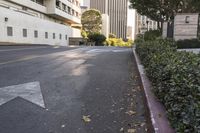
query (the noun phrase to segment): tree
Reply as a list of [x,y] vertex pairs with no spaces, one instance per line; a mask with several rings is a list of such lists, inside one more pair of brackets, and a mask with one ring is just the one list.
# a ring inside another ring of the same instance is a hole
[[92,9],[85,11],[82,15],[81,20],[82,26],[82,30],[86,32],[87,34],[96,33],[100,33],[102,28],[102,17],[100,11],[93,9]]
[[[137,10],[137,12],[142,15],[144,15],[153,20],[159,22],[163,23],[164,21],[168,21],[174,17],[174,13],[178,11],[177,7],[179,3],[179,0],[130,0],[131,6],[130,4],[130,8],[138,9]],[[161,28],[160,26],[159,28]]]
[[[198,0],[130,0],[130,4],[131,2],[130,8],[132,8],[136,9],[139,14],[144,15],[153,20],[159,22],[164,23],[162,22],[173,20],[175,15],[178,13],[195,12],[199,12],[200,10],[200,1]],[[158,27],[161,28],[161,26]]]

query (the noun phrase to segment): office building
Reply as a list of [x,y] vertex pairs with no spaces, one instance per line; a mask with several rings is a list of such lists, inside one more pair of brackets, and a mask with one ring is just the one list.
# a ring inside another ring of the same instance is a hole
[[151,30],[155,30],[159,27],[157,27],[157,22],[152,20],[145,16],[141,15],[137,13],[136,14],[136,27],[135,25],[136,29],[136,32],[135,30],[136,34],[136,35],[141,34],[143,34],[147,31]]
[[78,26],[76,26],[80,24],[80,16],[81,12],[80,5],[80,0],[1,0],[0,3],[0,42],[11,43],[39,44],[62,45],[68,45],[69,37],[80,37],[80,30]]
[[96,9],[100,11],[103,14],[107,14],[109,17],[109,33],[113,33],[114,34],[118,37],[125,39],[127,38],[127,16],[128,4],[128,0],[84,0],[83,3],[83,5],[88,6],[92,9]]

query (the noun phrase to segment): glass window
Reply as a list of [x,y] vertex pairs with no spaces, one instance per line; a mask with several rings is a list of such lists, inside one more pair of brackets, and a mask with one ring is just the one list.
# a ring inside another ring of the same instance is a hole
[[62,3],[62,10],[66,11],[66,5]]
[[43,5],[44,5],[44,0],[36,0],[36,3]]
[[57,38],[56,37],[54,32],[53,35],[53,39]]
[[23,29],[23,37],[27,37],[27,29]]
[[7,36],[13,36],[13,28],[11,27],[7,27]]
[[34,33],[34,37],[37,38],[38,38],[38,31],[35,30]]
[[68,7],[68,13],[71,14],[71,9],[72,8]]
[[48,36],[48,32],[45,32],[45,37],[47,40]]
[[60,34],[60,41],[62,38],[62,34]]
[[68,36],[66,35],[65,34],[65,39],[68,40]]
[[60,6],[60,1],[58,0],[56,0],[56,7],[59,8]]

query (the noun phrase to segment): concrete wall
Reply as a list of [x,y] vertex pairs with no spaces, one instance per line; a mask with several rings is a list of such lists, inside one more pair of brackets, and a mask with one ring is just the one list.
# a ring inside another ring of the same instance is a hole
[[167,32],[168,24],[169,23],[165,22],[163,24],[162,36],[163,38],[167,38]]
[[[64,25],[56,23],[36,17],[26,14],[9,9],[2,7],[0,7],[0,42],[20,43],[36,44],[40,44],[59,45],[68,45],[69,40],[68,38],[71,37],[80,37],[80,30],[71,28],[71,27]],[[7,28],[8,26],[13,27],[13,36],[7,36]],[[27,29],[27,37],[23,37],[23,33],[22,31],[23,29]],[[34,38],[34,31],[37,30],[38,32],[38,38]],[[46,40],[45,36],[45,32],[48,32],[48,37]],[[53,33],[57,34],[55,39],[53,39]],[[62,35],[62,39],[58,38],[61,33]],[[8,18],[7,22],[4,18]],[[67,40],[65,37],[67,35]]]
[[109,35],[109,16],[106,14],[102,14],[102,34],[104,34],[107,38]]
[[[199,15],[197,14],[179,14],[175,17],[174,26],[174,39],[177,40],[190,39],[197,38],[198,25],[198,21]],[[186,17],[188,17],[188,22],[190,23],[186,23]]]
[[86,41],[82,38],[73,38],[75,37],[71,38],[70,36],[69,41],[69,45],[74,45],[79,46],[80,44],[80,42],[86,43]]

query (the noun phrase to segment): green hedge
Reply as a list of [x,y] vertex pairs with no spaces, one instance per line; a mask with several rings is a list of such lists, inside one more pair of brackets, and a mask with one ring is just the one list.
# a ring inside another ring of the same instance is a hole
[[95,42],[95,46],[103,46],[104,41],[106,41],[106,37],[102,34],[98,33],[93,33],[88,35],[88,39],[93,42]]
[[161,33],[159,30],[148,30],[150,31],[146,31],[144,35],[144,40],[147,41],[154,40],[159,37],[161,37],[162,34]]
[[172,126],[173,126],[177,133],[200,133],[200,56],[192,53],[182,52],[177,52],[174,42],[170,40],[164,40],[160,39],[155,41],[142,42],[138,43],[136,47],[136,51],[138,54],[142,62],[145,67],[146,73],[152,83],[155,94],[165,106],[167,111],[168,118]]
[[181,40],[177,41],[177,47],[180,49],[193,48],[200,48],[200,40],[196,39],[187,39],[185,40]]

